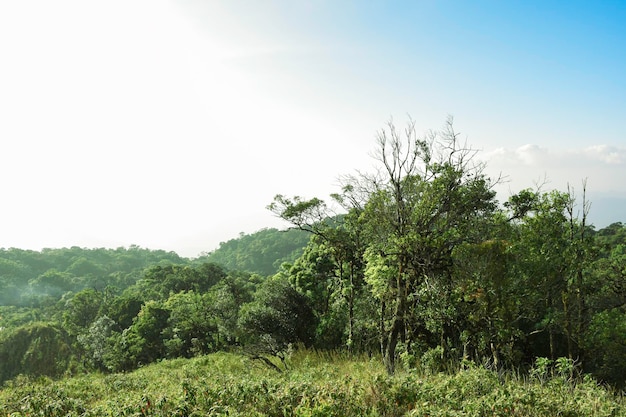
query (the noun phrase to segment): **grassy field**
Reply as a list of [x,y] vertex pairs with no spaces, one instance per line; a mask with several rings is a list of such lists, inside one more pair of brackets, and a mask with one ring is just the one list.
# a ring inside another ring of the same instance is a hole
[[59,380],[18,378],[4,386],[0,392],[0,416],[321,416],[626,416],[626,400],[589,379],[574,381],[559,376],[548,378],[544,375],[526,378],[498,374],[476,367],[452,374],[427,374],[418,370],[400,371],[392,377],[387,376],[378,359],[351,358],[334,354],[297,351],[287,362],[289,369],[279,373],[256,361],[235,354],[219,353],[187,360],[183,359],[163,361],[126,374],[93,374],[70,377]]

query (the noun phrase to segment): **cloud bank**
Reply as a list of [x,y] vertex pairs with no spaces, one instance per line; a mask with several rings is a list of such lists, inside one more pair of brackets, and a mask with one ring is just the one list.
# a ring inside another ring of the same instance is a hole
[[490,175],[500,173],[508,179],[505,184],[512,192],[546,182],[546,188],[564,189],[569,185],[580,189],[583,180],[587,180],[587,188],[589,192],[607,194],[626,197],[626,193],[623,191],[624,175],[626,171],[626,147],[606,145],[595,145],[582,148],[564,149],[550,148],[535,144],[527,144],[514,149],[504,147],[484,152],[481,156],[487,163],[487,170]]
[[[570,187],[579,200],[582,196],[583,181],[586,182],[586,195],[591,204],[588,221],[598,229],[618,221],[626,222],[626,191],[624,191],[624,177],[626,173],[626,147],[601,144],[578,148],[563,149],[547,147],[535,144],[528,144],[515,148],[499,148],[481,153],[481,157],[487,164],[487,173],[492,179],[502,175],[505,179],[497,188],[499,201],[506,201],[509,196],[525,188],[538,188],[545,192],[555,189],[565,191]],[[581,208],[579,203],[579,213]]]

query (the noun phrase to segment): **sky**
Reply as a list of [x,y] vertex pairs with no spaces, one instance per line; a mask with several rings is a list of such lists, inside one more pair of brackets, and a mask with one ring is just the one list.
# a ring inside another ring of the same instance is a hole
[[221,242],[268,227],[288,227],[265,208],[277,194],[324,198],[338,190],[339,176],[374,170],[375,135],[391,120],[401,128],[412,118],[420,135],[442,128],[448,116],[454,117],[454,127],[486,163],[489,176],[507,178],[498,188],[500,201],[527,187],[564,190],[570,185],[579,196],[586,178],[591,220],[597,229],[626,218],[626,1],[478,1],[414,0],[410,1],[324,0],[207,1],[193,0],[25,0],[0,2],[0,248],[116,247],[133,245],[176,252],[190,258],[216,249]]

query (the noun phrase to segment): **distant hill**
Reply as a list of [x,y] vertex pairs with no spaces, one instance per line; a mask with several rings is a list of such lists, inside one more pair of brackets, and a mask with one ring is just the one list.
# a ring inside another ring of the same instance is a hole
[[307,244],[310,238],[310,233],[295,229],[281,230],[273,228],[266,228],[251,234],[242,233],[239,237],[221,243],[218,249],[199,258],[198,261],[217,263],[230,270],[243,271],[251,273],[255,273],[266,276],[275,274],[282,263],[295,261],[301,254],[303,249]]
[[109,285],[123,290],[137,281],[145,268],[155,265],[184,264],[190,262],[174,253],[161,250],[151,250],[132,246],[128,248],[121,247],[116,249],[98,248],[91,249],[78,247],[51,249],[44,249],[40,251],[26,250],[14,248],[0,249],[0,305],[30,305],[34,298],[50,296],[58,297],[67,292],[75,292],[87,288],[102,290]]

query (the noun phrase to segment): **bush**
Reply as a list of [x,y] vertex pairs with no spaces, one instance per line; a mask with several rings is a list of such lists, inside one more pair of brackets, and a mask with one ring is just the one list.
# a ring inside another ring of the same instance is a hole
[[49,376],[53,377],[61,375],[67,370],[71,360],[71,341],[67,333],[57,324],[38,322],[8,330],[2,331],[0,342],[0,383],[15,377],[19,374],[34,376]]

